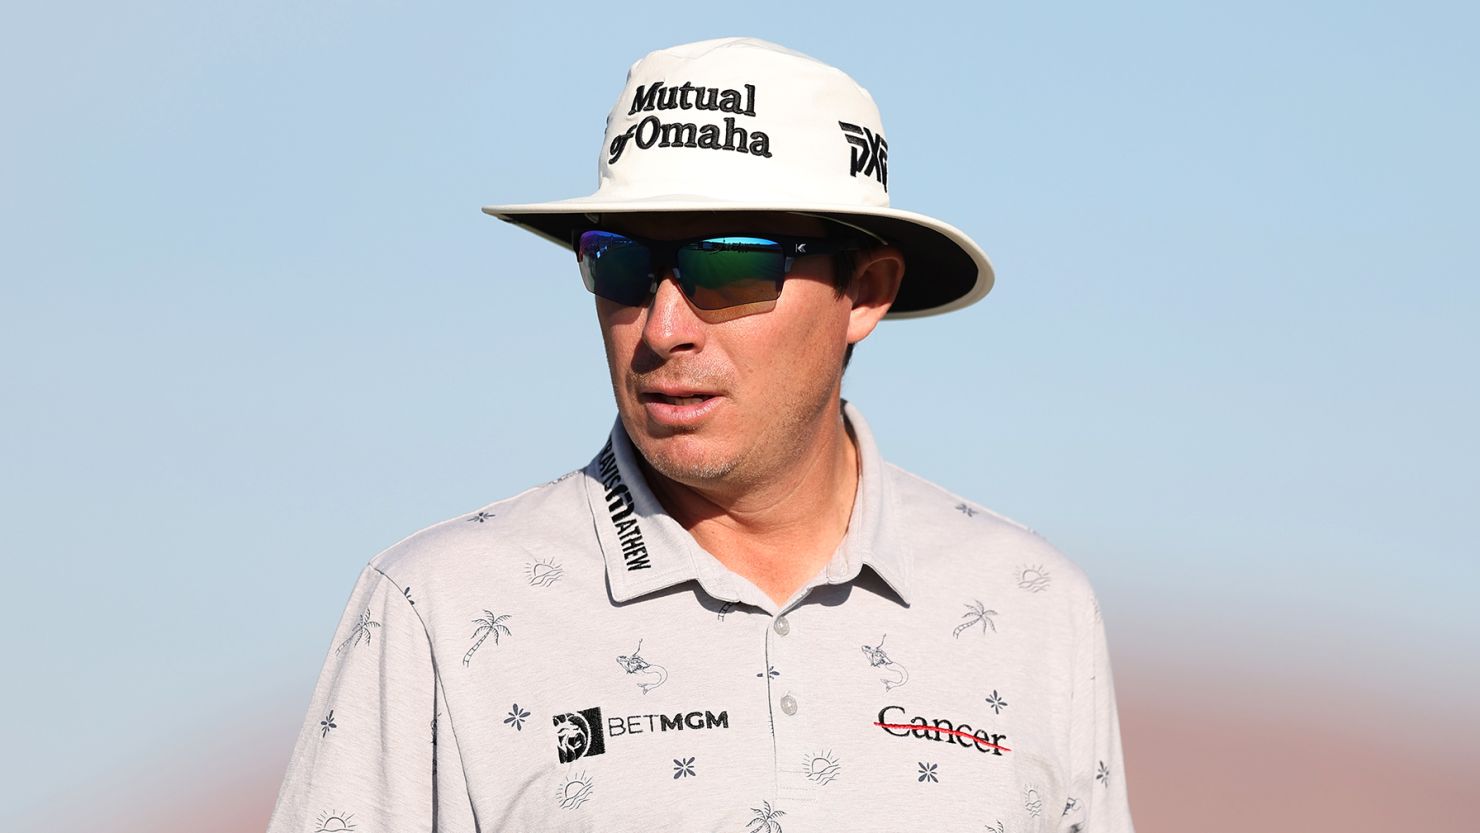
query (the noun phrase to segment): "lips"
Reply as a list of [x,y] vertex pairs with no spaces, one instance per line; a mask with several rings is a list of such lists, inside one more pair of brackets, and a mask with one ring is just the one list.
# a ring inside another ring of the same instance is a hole
[[670,429],[692,430],[698,427],[719,405],[724,397],[716,391],[701,390],[679,385],[648,385],[638,391],[638,396],[651,424],[665,426]]
[[712,394],[686,394],[674,395],[650,392],[645,392],[639,395],[644,402],[653,402],[672,405],[684,406],[697,405],[712,397]]
[[639,390],[640,401],[682,406],[697,405],[719,394],[717,392],[684,385],[675,385],[667,384],[657,385],[649,384]]

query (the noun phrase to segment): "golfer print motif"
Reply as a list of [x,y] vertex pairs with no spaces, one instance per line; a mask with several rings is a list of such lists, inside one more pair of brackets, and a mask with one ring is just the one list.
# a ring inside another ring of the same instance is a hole
[[908,680],[908,673],[904,666],[891,660],[882,648],[883,642],[887,635],[886,633],[881,639],[878,646],[861,645],[861,650],[872,667],[884,668],[898,675],[898,679],[880,678],[884,685],[886,691],[904,685]]
[[642,641],[640,639],[637,648],[631,656],[619,655],[616,659],[617,663],[625,669],[626,673],[644,675],[637,683],[644,694],[661,685],[668,679],[668,673],[664,667],[651,664],[641,657],[640,653]]

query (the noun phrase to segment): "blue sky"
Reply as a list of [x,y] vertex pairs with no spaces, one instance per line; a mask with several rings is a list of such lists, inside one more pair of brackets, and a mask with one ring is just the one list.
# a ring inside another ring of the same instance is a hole
[[1467,656],[1480,632],[1470,598],[1480,576],[1471,522],[1480,489],[1477,305],[1476,12],[1458,3],[968,4],[747,3],[743,7],[261,2],[45,5],[13,10],[0,53],[7,126],[0,134],[0,230],[8,257],[1,287],[0,540],[11,581],[10,666],[38,684],[7,688],[8,742],[31,750],[0,765],[16,803],[40,805],[74,778],[103,777],[174,729],[214,725],[265,701],[302,709],[360,564],[406,534],[584,464],[615,417],[593,312],[568,253],[479,213],[481,204],[572,197],[592,191],[602,126],[631,62],[654,47],[737,33],[774,40],[844,68],[876,96],[888,135],[892,204],[938,216],[972,234],[995,261],[998,285],[982,303],[950,316],[886,323],[857,352],[845,384],[892,460],[1040,531],[1086,569],[1099,589],[1117,655],[1172,658],[1191,667],[1235,655],[1279,673],[1314,667],[1357,692],[1395,689],[1406,704],[1449,709],[1480,682]]

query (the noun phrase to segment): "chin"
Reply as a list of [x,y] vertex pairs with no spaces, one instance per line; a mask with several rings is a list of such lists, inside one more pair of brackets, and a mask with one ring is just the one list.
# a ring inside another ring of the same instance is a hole
[[671,480],[686,483],[708,482],[724,478],[734,470],[738,463],[738,457],[715,447],[716,443],[691,435],[676,435],[659,438],[645,437],[633,437],[634,444],[650,466],[661,475]]

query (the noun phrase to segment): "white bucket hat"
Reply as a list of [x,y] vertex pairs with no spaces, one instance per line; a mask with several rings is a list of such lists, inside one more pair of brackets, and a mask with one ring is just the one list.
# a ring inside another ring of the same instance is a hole
[[879,113],[869,93],[839,69],[773,43],[749,38],[722,38],[653,51],[632,65],[623,91],[609,117],[599,164],[599,188],[589,196],[544,203],[484,206],[483,212],[522,226],[569,249],[574,230],[591,228],[605,214],[632,212],[759,211],[814,214],[865,230],[904,252],[907,273],[887,318],[919,317],[959,309],[984,297],[993,285],[993,269],[984,251],[961,231],[932,217],[888,207],[888,150]]

